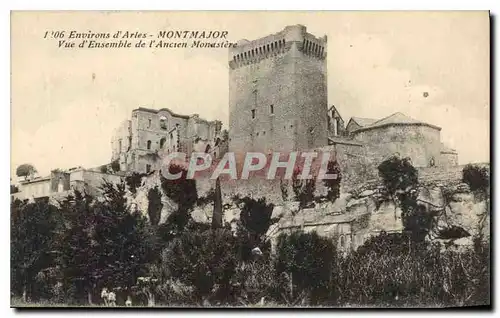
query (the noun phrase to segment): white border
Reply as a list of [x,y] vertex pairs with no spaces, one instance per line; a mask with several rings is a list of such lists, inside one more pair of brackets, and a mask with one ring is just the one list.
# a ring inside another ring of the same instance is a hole
[[[185,0],[172,3],[165,1],[131,1],[127,0],[115,1],[90,0],[82,1],[65,1],[47,0],[42,2],[26,1],[20,1],[7,5],[7,1],[2,1],[1,20],[2,30],[2,37],[4,44],[10,43],[10,10],[162,10],[333,10],[491,10],[492,15],[498,15],[500,1],[483,1],[485,0],[438,2],[434,0],[404,1],[388,1],[353,0],[337,2],[311,0],[305,1],[289,1],[277,3],[263,0],[239,1],[224,1],[220,0],[202,1]],[[8,189],[7,181],[10,176],[10,149],[10,45],[3,45],[1,50],[2,54],[1,73],[2,83],[1,88],[2,106],[0,110],[1,129],[0,138],[3,152],[0,179],[2,183],[1,193],[2,207],[1,253],[4,257],[1,263],[2,270],[1,292],[0,296],[2,317],[9,316],[16,314],[10,307],[10,260],[9,253],[10,245],[9,228],[10,221]],[[92,316],[99,317],[120,316],[124,314],[142,316],[150,312],[121,312],[115,313],[107,312],[92,312]],[[65,311],[63,312],[25,313],[25,317],[34,316],[51,317],[55,315],[86,315],[82,311],[75,314]],[[349,311],[345,312],[314,312],[314,315],[323,314],[339,316],[359,316],[368,314],[367,312]],[[468,311],[462,313],[455,311],[446,312],[424,313],[427,317],[446,315],[476,315]],[[401,312],[370,312],[369,315],[384,316],[389,314],[401,315]],[[288,315],[288,312],[264,312],[262,316]],[[174,313],[154,311],[160,315],[179,316],[179,312]],[[216,316],[223,312],[207,312],[206,315]],[[405,315],[419,315],[421,312],[404,312]],[[203,313],[199,312],[187,312],[183,315],[190,315]],[[498,245],[498,235],[494,235],[495,239],[494,246]],[[309,314],[313,312],[300,311],[292,313]],[[254,312],[243,312],[244,315],[254,315]],[[493,89],[498,92],[498,81]],[[495,126],[492,132],[497,136]],[[495,222],[493,231],[498,229]],[[498,277],[498,272],[495,276],[495,284]],[[498,139],[494,144],[498,148]],[[492,271],[495,263],[493,259],[492,264]],[[236,311],[226,312],[231,315]],[[494,120],[497,121],[497,111]],[[498,295],[493,294],[496,300]],[[497,190],[494,194],[496,200]],[[498,304],[498,301],[492,302]]]

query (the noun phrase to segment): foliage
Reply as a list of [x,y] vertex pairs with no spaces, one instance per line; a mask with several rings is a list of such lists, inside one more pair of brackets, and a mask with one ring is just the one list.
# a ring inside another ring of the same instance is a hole
[[240,221],[242,226],[245,231],[245,237],[248,241],[249,246],[252,248],[261,245],[265,238],[264,237],[268,230],[270,225],[274,222],[271,218],[274,207],[273,203],[266,203],[266,198],[259,198],[258,200],[249,197],[239,198],[236,201],[238,205],[243,205],[240,214]]
[[214,202],[216,196],[215,193],[215,189],[213,188],[211,188],[207,193],[205,196],[199,197],[198,198],[196,202],[196,205],[199,206],[203,206]]
[[230,230],[226,229],[215,229],[217,230],[195,231],[185,232],[179,237],[174,239],[164,251],[162,255],[162,263],[165,267],[166,272],[173,278],[178,280],[182,283],[194,287],[194,298],[200,302],[210,296],[215,299],[231,299],[231,279],[235,272],[237,264],[235,249],[235,240]]
[[112,161],[110,164],[112,171],[117,172],[121,171],[120,170],[120,166],[119,159],[115,159],[117,160]]
[[61,211],[64,211],[64,224],[57,236],[56,244],[58,251],[56,260],[61,269],[61,273],[63,277],[62,286],[68,300],[74,303],[78,303],[81,299],[85,299],[85,295],[92,292],[93,287],[98,278],[94,273],[96,258],[96,252],[94,249],[92,238],[92,232],[95,221],[95,212],[91,207],[91,197],[83,197],[80,192],[75,192],[75,196],[70,196],[61,203]]
[[60,215],[56,207],[43,200],[27,204],[16,199],[11,205],[11,268],[12,290],[18,294],[24,294],[29,298],[36,299],[36,277],[39,272],[54,265],[51,253],[54,247],[55,242],[54,237],[57,228]]
[[340,186],[342,178],[340,166],[336,160],[332,161],[331,159],[328,163],[327,168],[327,174],[335,174],[337,175],[336,179],[327,179],[323,180],[323,182],[327,189],[327,198],[332,202],[333,202],[338,198],[340,197]]
[[35,167],[31,164],[25,163],[27,164],[22,164],[17,167],[16,170],[16,176],[21,177],[27,177],[32,175],[36,173],[37,171]]
[[280,188],[282,199],[283,201],[287,201],[289,197],[288,190],[289,185],[288,182],[282,179],[280,179]]
[[198,198],[196,184],[196,180],[187,178],[187,171],[178,165],[169,165],[169,173],[174,174],[181,173],[181,177],[172,181],[161,176],[161,186],[164,193],[178,205],[178,209],[168,216],[167,222],[171,225],[171,231],[178,234],[185,227],[191,217],[189,212],[194,206]]
[[316,179],[299,179],[299,175],[302,171],[299,169],[295,169],[292,175],[292,188],[295,195],[295,199],[299,201],[299,208],[305,208],[309,207],[314,201],[314,194],[316,187]]
[[413,167],[409,158],[400,159],[398,156],[394,156],[382,162],[378,167],[379,174],[382,179],[385,186],[391,195],[401,192],[407,192],[418,185],[418,171]]
[[102,190],[105,202],[96,204],[96,216],[94,228],[95,242],[96,248],[99,252],[97,263],[98,269],[96,274],[100,276],[101,283],[109,287],[115,286],[130,287],[134,285],[138,276],[141,276],[145,269],[145,264],[153,260],[152,253],[156,245],[155,238],[148,225],[145,217],[138,213],[130,213],[127,208],[125,196],[125,183],[114,185],[110,183],[105,183]]
[[315,304],[326,300],[331,276],[330,270],[335,258],[336,250],[331,240],[320,237],[316,232],[310,233],[295,232],[289,235],[281,234],[278,238],[276,268],[276,274],[282,277],[284,273],[288,278],[292,287],[289,292],[291,296],[302,293],[309,294],[312,303]]
[[154,226],[158,225],[159,222],[161,217],[161,213],[163,206],[161,199],[162,199],[162,195],[160,189],[159,191],[158,187],[153,187],[155,188],[151,188],[148,192],[148,214],[150,222],[150,224]]
[[453,306],[476,305],[490,303],[487,299],[489,286],[483,284],[489,279],[489,255],[476,253],[473,249],[462,252],[451,250],[442,251],[440,245],[431,245],[425,242],[412,243],[411,234],[390,234],[382,233],[378,236],[370,239],[356,251],[339,260],[334,265],[335,280],[332,288],[333,302],[337,304],[345,304],[391,306]]
[[220,182],[220,178],[216,178],[216,185],[214,203],[213,213],[212,220],[212,229],[221,228],[223,224],[223,215],[222,198]]
[[489,171],[486,167],[481,167],[477,165],[469,164],[463,168],[462,175],[463,182],[468,184],[471,191],[476,192],[480,192],[484,193],[488,192],[490,180]]
[[11,183],[10,188],[10,194],[18,193],[19,191],[19,189],[16,185],[12,185]]
[[108,172],[108,167],[107,165],[103,165],[99,167],[99,171],[104,174],[107,174]]
[[423,241],[430,229],[432,219],[432,215],[428,213],[423,207],[417,205],[418,189],[419,184],[418,179],[418,171],[413,167],[409,158],[401,158],[394,156],[382,162],[378,167],[379,174],[387,191],[389,198],[400,205],[402,210],[402,219],[405,230],[412,232],[412,241]]
[[147,175],[146,174],[133,172],[132,174],[127,176],[125,179],[127,186],[130,192],[134,194],[137,192],[137,188],[138,188],[141,186],[142,180],[143,177]]

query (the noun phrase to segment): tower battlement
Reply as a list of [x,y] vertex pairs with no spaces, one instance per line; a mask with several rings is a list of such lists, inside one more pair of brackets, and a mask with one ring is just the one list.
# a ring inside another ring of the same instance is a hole
[[297,50],[307,55],[320,59],[326,59],[327,45],[327,39],[326,35],[322,37],[317,37],[307,32],[307,28],[302,25],[294,25],[286,27],[280,32],[251,41],[244,39],[237,42],[237,46],[229,50],[229,67],[233,69],[247,65],[257,63],[264,59],[280,55],[289,51],[295,43]]

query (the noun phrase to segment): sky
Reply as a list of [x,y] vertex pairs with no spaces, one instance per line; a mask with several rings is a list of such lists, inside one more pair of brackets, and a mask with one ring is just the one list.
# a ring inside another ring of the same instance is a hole
[[241,39],[253,40],[279,31],[288,25],[302,24],[316,37],[328,35],[328,104],[336,106],[346,123],[353,116],[379,119],[397,112],[442,127],[441,138],[446,145],[459,151],[459,164],[489,161],[490,107],[489,17],[487,12],[289,12],[13,12],[11,20],[11,172],[21,163],[32,163],[42,176],[57,168],[64,169],[79,166],[90,168],[107,163],[111,160],[111,138],[113,130],[123,121],[130,118],[132,110],[139,107],[168,108],[177,113],[186,114],[196,113],[209,120],[220,119],[226,129],[228,122],[228,49],[59,49],[55,39],[44,39],[45,31],[112,32],[119,30],[157,33],[161,30],[228,30],[228,40],[235,42]]

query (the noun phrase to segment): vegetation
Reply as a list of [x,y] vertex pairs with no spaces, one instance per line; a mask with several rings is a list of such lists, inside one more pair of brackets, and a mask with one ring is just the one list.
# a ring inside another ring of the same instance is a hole
[[125,179],[128,189],[131,193],[135,194],[137,190],[141,185],[142,179],[142,178],[147,175],[143,173],[137,173],[135,172],[130,175],[128,175]]
[[311,206],[314,202],[314,194],[316,187],[316,179],[300,179],[298,175],[302,173],[301,169],[296,169],[292,175],[292,187],[295,197],[295,199],[299,201],[300,208],[306,208]]
[[[474,247],[463,251],[446,249],[421,239],[420,227],[407,220],[404,233],[392,234],[382,233],[369,239],[355,251],[339,253],[336,242],[315,233],[294,232],[280,235],[277,240],[274,253],[270,254],[270,242],[266,234],[273,222],[272,213],[274,206],[264,199],[234,198],[241,207],[240,222],[235,232],[225,225],[214,226],[193,222],[190,213],[198,200],[194,179],[162,180],[162,187],[149,190],[148,219],[127,209],[125,194],[139,177],[120,184],[105,183],[102,188],[103,196],[99,200],[77,192],[56,206],[45,200],[29,203],[16,200],[11,203],[11,274],[13,295],[24,302],[61,303],[76,305],[101,305],[100,292],[104,286],[116,291],[118,305],[123,305],[127,297],[131,296],[135,305],[186,305],[231,306],[264,304],[270,306],[314,305],[325,306],[469,306],[490,304],[490,243],[476,238]],[[385,183],[389,199],[394,199],[401,205],[407,219],[418,218],[412,200],[419,181],[410,162],[392,157],[378,168]],[[163,224],[158,225],[162,191],[166,193],[179,207]],[[185,178],[185,170],[173,166],[171,173],[181,172]],[[213,197],[220,197],[220,190],[216,190]],[[390,166],[400,172],[392,174]]]
[[327,169],[327,174],[333,174],[337,175],[335,179],[327,179],[323,180],[324,184],[327,188],[327,197],[329,201],[334,202],[340,195],[340,186],[342,178],[340,166],[336,160],[332,160],[328,162]]
[[463,182],[468,184],[471,191],[478,193],[485,193],[489,191],[490,185],[490,178],[488,169],[485,167],[481,167],[477,165],[469,164],[464,167],[462,174],[463,176]]
[[111,168],[113,172],[119,172],[120,170],[120,166],[119,159],[117,159],[115,160],[110,163]]
[[382,162],[378,167],[379,173],[385,186],[387,197],[392,200],[402,208],[402,219],[405,230],[413,234],[413,240],[418,242],[424,240],[430,229],[432,219],[432,215],[417,205],[418,189],[419,185],[418,176],[418,171],[413,167],[409,158],[401,158],[394,156]]
[[25,178],[33,176],[37,171],[35,167],[31,164],[25,163],[27,164],[22,164],[17,167],[16,170],[16,176],[21,177],[25,177]]

